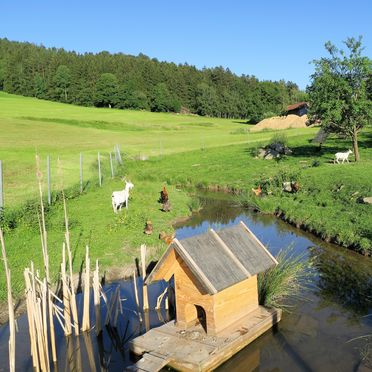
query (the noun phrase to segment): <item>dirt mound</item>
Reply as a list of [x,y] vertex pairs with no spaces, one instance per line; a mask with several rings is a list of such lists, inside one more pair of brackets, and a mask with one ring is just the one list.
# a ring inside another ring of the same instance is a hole
[[261,121],[257,124],[250,130],[257,131],[265,129],[274,129],[278,130],[292,128],[305,128],[307,127],[306,123],[308,119],[307,115],[299,116],[293,114],[285,116],[278,116],[265,119]]

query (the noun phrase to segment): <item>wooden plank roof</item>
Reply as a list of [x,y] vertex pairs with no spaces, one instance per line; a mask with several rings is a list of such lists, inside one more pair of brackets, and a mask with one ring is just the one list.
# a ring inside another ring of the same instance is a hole
[[209,294],[214,294],[224,289],[240,282],[250,277],[266,270],[276,265],[277,261],[242,221],[234,226],[222,229],[216,232],[212,229],[205,233],[188,238],[179,241],[175,239],[161,258],[145,282],[151,282],[155,274],[160,268],[172,249],[176,251],[189,268],[195,277]]

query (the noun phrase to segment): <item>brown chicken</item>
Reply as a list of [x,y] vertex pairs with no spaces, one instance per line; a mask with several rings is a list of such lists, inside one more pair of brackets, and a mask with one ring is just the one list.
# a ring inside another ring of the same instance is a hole
[[177,235],[174,233],[172,234],[168,234],[162,231],[162,232],[159,233],[159,239],[164,240],[164,242],[168,245],[170,245],[175,237]]
[[159,202],[163,204],[167,202],[168,202],[169,196],[168,192],[167,191],[165,186],[163,186],[163,188],[161,192],[160,193],[160,198]]
[[145,234],[150,235],[153,233],[153,226],[151,221],[149,219],[146,223],[144,231]]
[[262,190],[260,184],[257,189],[252,188],[252,192],[257,196],[260,196],[262,194]]

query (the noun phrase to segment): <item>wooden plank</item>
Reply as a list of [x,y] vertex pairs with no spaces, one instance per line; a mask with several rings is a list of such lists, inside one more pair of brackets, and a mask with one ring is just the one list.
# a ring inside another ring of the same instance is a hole
[[251,275],[250,273],[243,265],[234,254],[230,249],[225,243],[213,229],[210,229],[211,233],[215,236],[216,240],[220,243],[223,248],[228,254],[235,263],[240,269],[248,278],[252,276]]
[[243,221],[240,221],[240,223],[246,230],[255,240],[257,242],[276,264],[278,264],[278,261],[276,259],[267,249],[262,243],[253,233],[244,223]]
[[148,353],[167,362],[169,366],[182,371],[210,371],[217,367],[269,329],[276,323],[280,321],[281,315],[281,310],[271,309],[267,309],[260,307],[232,326],[225,333],[219,337],[213,337],[206,335],[203,337],[195,338],[193,333],[197,330],[202,333],[202,327],[196,327],[184,333],[180,333],[180,329],[176,327],[174,322],[168,323],[132,340],[130,344],[131,350],[138,354]]
[[140,371],[153,372],[159,371],[168,364],[168,359],[165,359],[160,356],[161,357],[152,354],[146,353],[145,353],[141,359],[136,363],[134,367],[136,371]]

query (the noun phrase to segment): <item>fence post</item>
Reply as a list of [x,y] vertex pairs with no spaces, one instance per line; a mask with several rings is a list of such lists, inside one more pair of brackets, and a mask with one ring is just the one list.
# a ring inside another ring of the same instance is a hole
[[112,158],[112,154],[110,151],[110,162],[111,174],[111,178],[114,178],[114,174],[113,163]]
[[102,185],[101,168],[100,154],[98,151],[98,167],[99,183],[100,188]]
[[1,209],[5,208],[4,207],[4,203],[3,188],[3,175],[2,160],[0,160],[0,212],[1,214]]
[[122,160],[119,146],[118,144],[116,145],[117,159],[120,165],[122,164]]
[[50,157],[48,154],[47,159],[47,179],[48,195],[47,193],[48,199],[48,205],[51,205],[51,176],[50,161]]

